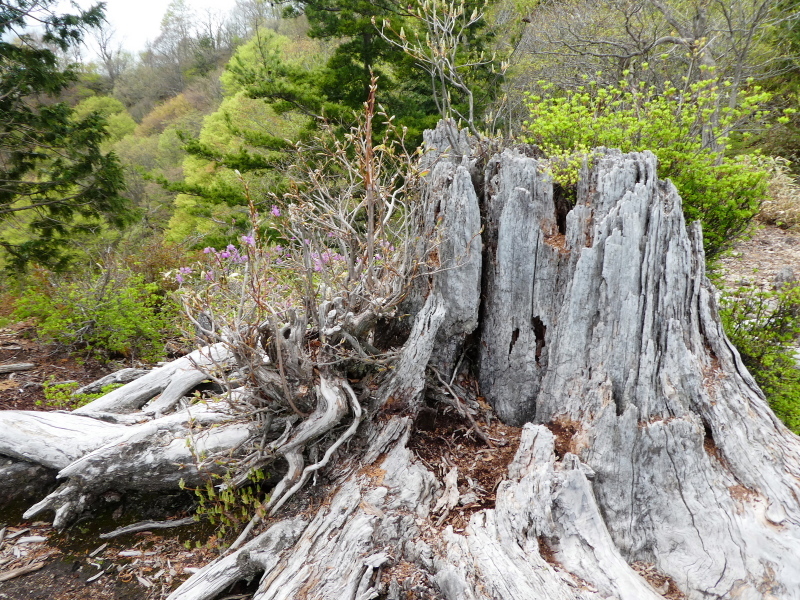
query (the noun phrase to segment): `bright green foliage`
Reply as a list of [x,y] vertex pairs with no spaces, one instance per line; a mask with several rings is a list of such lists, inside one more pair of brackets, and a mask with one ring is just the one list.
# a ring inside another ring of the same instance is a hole
[[[195,514],[195,519],[207,518],[212,525],[216,526],[216,533],[207,543],[207,547],[216,547],[222,545],[220,541],[230,532],[236,531],[249,521],[269,499],[269,495],[260,488],[266,477],[262,469],[254,469],[249,474],[249,482],[237,490],[232,483],[231,473],[227,472],[223,475],[212,475],[204,487],[192,489],[198,499],[198,503]],[[181,489],[186,489],[182,479],[180,485]]]
[[742,287],[732,294],[723,296],[720,314],[723,325],[728,336],[740,352],[743,361],[763,391],[770,405],[778,417],[795,433],[800,434],[800,370],[793,355],[796,350],[791,346],[800,334],[800,285],[790,285],[777,290],[764,290],[753,287]]
[[[217,111],[205,118],[199,137],[188,142],[185,147],[190,154],[183,163],[184,180],[177,184],[167,184],[169,189],[180,192],[175,201],[175,211],[169,223],[169,238],[179,242],[193,236],[199,246],[225,246],[247,230],[248,211],[242,181],[246,182],[257,197],[263,198],[270,192],[280,192],[283,179],[278,165],[288,162],[289,140],[298,138],[307,125],[307,118],[290,110],[279,115],[268,103],[248,97],[239,81],[229,72],[222,75],[226,96]],[[298,41],[267,31],[239,48],[231,63],[252,65],[259,62],[265,54],[277,53],[286,56],[286,62],[305,69],[324,48],[317,42],[306,40]]]
[[663,91],[627,80],[614,87],[598,87],[591,82],[573,92],[558,93],[548,86],[542,94],[528,96],[530,119],[525,122],[526,140],[537,145],[551,157],[556,180],[563,184],[575,183],[578,165],[591,148],[601,146],[618,148],[625,152],[651,150],[659,159],[659,176],[671,179],[681,195],[687,220],[702,220],[706,255],[711,260],[729,246],[734,238],[746,229],[766,193],[767,173],[745,157],[729,157],[724,154],[736,129],[745,122],[761,119],[764,115],[760,107],[770,96],[757,88],[739,92],[737,106],[731,109],[726,103],[725,86],[704,81],[681,90],[669,84]]
[[[10,258],[10,264],[18,268],[31,261],[62,267],[66,259],[62,250],[73,234],[92,230],[101,222],[123,225],[128,215],[126,201],[119,193],[124,187],[122,170],[115,156],[102,151],[102,145],[108,137],[105,120],[95,111],[77,119],[74,111],[64,103],[45,103],[41,98],[56,97],[78,78],[73,68],[61,69],[54,51],[40,47],[24,32],[26,17],[32,14],[44,25],[43,41],[57,46],[64,50],[81,41],[85,29],[99,26],[103,14],[100,6],[72,15],[57,15],[52,12],[56,0],[13,0],[0,4],[0,154],[3,158],[0,168],[0,222],[5,225],[0,231],[0,246]],[[19,41],[10,41],[14,33],[20,36]],[[15,235],[23,229],[26,235]]]
[[[349,125],[354,122],[353,111],[359,111],[367,98],[372,73],[379,78],[378,103],[386,107],[397,119],[397,125],[409,127],[408,137],[412,143],[421,141],[421,134],[424,129],[433,127],[440,116],[432,97],[430,77],[420,69],[415,68],[414,63],[404,52],[380,37],[372,23],[373,17],[378,24],[384,19],[401,21],[411,28],[412,6],[415,2],[353,0],[315,1],[303,2],[303,10],[311,26],[309,34],[312,38],[327,40],[344,40],[334,51],[328,61],[315,72],[302,74],[297,77],[287,74],[285,81],[308,87],[321,100],[318,110],[313,104],[310,110]],[[262,97],[270,98],[270,90],[263,90]],[[300,102],[306,102],[305,98],[299,97]]]
[[[372,75],[378,77],[377,102],[396,118],[395,125],[407,128],[407,140],[412,144],[419,144],[423,129],[433,128],[440,117],[432,92],[430,76],[404,51],[381,37],[373,22],[380,25],[384,19],[390,20],[394,30],[423,31],[424,27],[416,15],[417,2],[349,0],[335,0],[326,2],[308,1],[293,5],[291,11],[303,11],[310,24],[309,36],[313,39],[337,43],[326,60],[319,60],[311,67],[290,62],[280,52],[262,52],[260,62],[247,64],[232,60],[228,68],[250,97],[266,100],[279,113],[289,110],[301,113],[317,119],[321,117],[343,126],[343,132],[353,125],[366,100]],[[482,22],[469,28],[463,37],[459,54],[465,64],[488,48],[493,37]],[[475,66],[470,71],[470,81],[478,94],[479,109],[485,108],[497,92],[498,79],[488,66]],[[484,2],[466,1],[467,14]],[[463,100],[457,90],[453,90],[452,103],[457,104]],[[313,126],[318,122],[312,119],[309,124]]]
[[97,113],[105,119],[108,136],[107,143],[112,143],[121,139],[135,130],[137,126],[135,121],[127,112],[124,106],[120,101],[108,96],[93,96],[80,102],[73,110],[73,119],[78,120],[85,119],[93,113]]
[[56,382],[52,377],[43,383],[43,389],[45,397],[45,401],[37,401],[37,405],[66,410],[74,410],[102,396],[123,385],[118,383],[104,386],[99,393],[83,394],[75,394],[74,392],[80,387],[79,383],[74,381],[61,383]]
[[[358,0],[340,0],[332,4],[303,3],[302,8],[309,21],[311,39],[294,40],[268,30],[259,33],[235,52],[222,78],[227,97],[218,111],[206,119],[200,138],[187,143],[186,149],[192,156],[185,161],[185,181],[176,184],[161,180],[172,191],[180,192],[170,224],[170,239],[179,240],[191,235],[203,236],[200,245],[224,246],[246,231],[247,213],[242,183],[247,183],[259,203],[271,194],[282,195],[287,183],[283,175],[291,161],[292,143],[309,137],[325,119],[340,137],[347,134],[363,110],[372,74],[378,77],[377,101],[388,108],[397,128],[407,127],[406,142],[414,147],[420,142],[423,129],[435,126],[440,116],[432,95],[430,78],[405,52],[383,39],[371,21],[373,17],[409,20],[406,28],[421,27],[406,4],[389,2],[371,3]],[[490,38],[477,26],[468,30],[463,41],[463,57],[478,53]],[[477,85],[480,95],[479,109],[492,94],[492,85]],[[471,68],[469,81],[482,81],[481,74],[489,76],[489,68]],[[386,123],[377,120],[373,127],[374,137],[379,137]]]
[[177,318],[178,307],[174,302],[159,292],[159,284],[145,283],[143,275],[120,271],[113,274],[109,272],[94,277],[88,282],[75,281],[42,272],[36,274],[33,284],[24,291],[18,300],[15,315],[19,319],[36,318],[38,334],[43,340],[61,345],[71,351],[84,353],[102,360],[123,357],[133,360],[155,361],[163,358],[165,337],[174,332],[173,324]]

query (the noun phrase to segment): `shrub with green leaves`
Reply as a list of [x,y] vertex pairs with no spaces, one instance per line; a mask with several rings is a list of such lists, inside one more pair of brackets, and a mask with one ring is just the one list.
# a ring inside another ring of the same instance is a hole
[[[228,533],[238,530],[249,521],[254,513],[264,517],[261,505],[270,498],[261,485],[267,476],[262,469],[254,469],[248,475],[247,485],[234,486],[230,472],[220,475],[210,474],[205,485],[197,488],[187,488],[183,479],[179,483],[181,489],[189,489],[193,491],[198,501],[194,520],[207,519],[215,528],[215,535],[204,544],[211,548],[224,545],[224,539]],[[191,548],[191,542],[185,542],[186,548]],[[201,543],[195,540],[195,547],[201,547]]]
[[142,275],[120,270],[112,273],[108,271],[97,275],[87,281],[64,278],[45,271],[36,272],[32,285],[26,288],[18,299],[14,316],[18,319],[36,318],[38,335],[43,340],[61,345],[71,352],[81,352],[102,360],[124,357],[130,360],[154,361],[164,357],[164,338],[175,332],[178,310],[176,303],[161,291],[158,283],[146,283]]
[[103,387],[100,392],[94,393],[84,393],[78,394],[74,393],[79,389],[80,385],[77,381],[57,382],[51,377],[43,383],[43,389],[45,400],[36,402],[37,405],[59,409],[72,410],[79,408],[123,385],[118,383],[113,383]]
[[555,180],[563,185],[575,184],[582,157],[598,146],[618,148],[625,152],[651,150],[659,159],[659,176],[672,179],[682,197],[685,215],[689,221],[702,220],[706,254],[711,260],[728,247],[734,238],[745,231],[766,193],[768,173],[756,162],[744,157],[726,156],[732,137],[745,125],[759,121],[766,114],[760,108],[769,98],[769,94],[754,86],[739,92],[734,107],[728,102],[726,82],[703,81],[681,88],[668,83],[662,90],[639,82],[623,80],[618,86],[601,87],[592,81],[573,91],[561,91],[543,83],[541,93],[528,95],[527,103],[530,115],[525,124],[527,142],[537,144],[550,158]]
[[763,391],[770,405],[778,417],[795,433],[800,434],[800,370],[795,359],[792,344],[800,335],[800,285],[791,284],[775,290],[744,286],[722,297],[720,314],[723,325],[728,336],[740,352],[743,361]]

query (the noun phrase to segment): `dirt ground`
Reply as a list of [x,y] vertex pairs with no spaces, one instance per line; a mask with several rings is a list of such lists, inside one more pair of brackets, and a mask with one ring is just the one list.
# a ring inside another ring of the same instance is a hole
[[[98,536],[102,532],[145,519],[179,518],[188,514],[191,498],[176,496],[159,503],[140,498],[125,498],[110,492],[87,516],[64,532],[57,532],[45,521],[25,522],[20,517],[26,506],[0,508],[0,600],[155,600],[163,598],[194,571],[214,558],[214,551],[194,547],[197,540],[205,540],[211,532],[200,524],[168,530],[147,531],[111,539],[106,545]],[[31,325],[23,323],[0,329],[0,365],[25,362],[36,364],[32,369],[9,374],[0,374],[0,410],[53,410],[44,405],[43,382],[49,379],[56,382],[73,381],[86,384],[127,365],[105,365],[92,361],[80,361],[37,343]],[[416,449],[420,459],[445,472],[444,464],[429,452],[439,442],[447,445],[448,464],[460,467],[459,487],[470,481],[477,492],[474,504],[455,509],[442,523],[462,529],[473,511],[492,506],[499,473],[512,458],[517,432],[496,422],[487,430],[496,440],[508,439],[495,450],[487,450],[464,431],[434,419],[428,431],[420,431]],[[734,287],[746,282],[766,286],[791,278],[800,279],[800,233],[767,226],[756,231],[751,238],[738,244],[733,254],[721,260],[719,274],[727,286]],[[231,589],[235,597],[246,598],[250,596]],[[143,514],[142,506],[150,507]]]
[[49,380],[55,383],[69,381],[77,381],[83,386],[127,365],[103,364],[93,360],[82,361],[50,347],[39,344],[35,338],[35,330],[30,323],[23,322],[0,329],[0,364],[31,363],[35,365],[32,369],[8,374],[0,374],[0,410],[45,410],[49,408],[41,404],[45,400],[42,384]]
[[731,287],[747,284],[768,287],[773,285],[777,282],[782,283],[791,279],[800,280],[800,231],[785,230],[774,226],[763,226],[754,232],[750,238],[737,243],[732,254],[721,259],[719,271],[726,286]]
[[5,526],[4,540],[0,545],[0,579],[21,572],[19,576],[0,582],[0,600],[140,600],[154,600],[163,598],[193,572],[214,558],[213,553],[205,548],[188,550],[182,543],[193,536],[188,532],[178,533],[174,530],[163,534],[156,530],[121,536],[104,542],[98,535],[102,530],[114,529],[82,522],[61,533],[54,531],[49,523],[41,521],[23,523],[16,519],[16,526]]

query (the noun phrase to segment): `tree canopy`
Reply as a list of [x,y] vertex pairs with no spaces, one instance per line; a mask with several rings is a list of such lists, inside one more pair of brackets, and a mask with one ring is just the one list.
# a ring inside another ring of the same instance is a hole
[[[63,246],[68,243],[70,235],[105,222],[121,225],[127,216],[126,204],[120,193],[124,186],[123,173],[115,155],[101,151],[101,146],[108,135],[105,119],[97,110],[78,116],[66,103],[52,101],[78,78],[74,67],[61,68],[55,50],[65,51],[81,41],[87,29],[99,26],[103,18],[103,4],[72,14],[56,14],[54,0],[13,0],[0,5],[0,160],[0,245],[10,257],[10,263],[17,266],[33,261],[58,266],[64,263]],[[44,31],[39,41],[26,28],[30,19],[40,23]]]

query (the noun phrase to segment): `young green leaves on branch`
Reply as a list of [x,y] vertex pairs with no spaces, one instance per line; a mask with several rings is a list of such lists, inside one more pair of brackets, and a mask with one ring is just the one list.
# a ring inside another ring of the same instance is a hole
[[736,236],[744,232],[766,193],[766,171],[746,156],[731,157],[724,153],[730,148],[732,135],[745,135],[748,127],[759,124],[766,114],[762,107],[769,99],[769,94],[755,86],[739,91],[736,105],[732,108],[727,101],[727,82],[702,81],[679,88],[669,83],[661,89],[628,79],[615,86],[602,87],[591,81],[573,91],[557,93],[552,87],[543,84],[541,93],[528,95],[529,119],[525,122],[526,140],[539,146],[550,158],[554,176],[562,184],[574,184],[581,161],[592,148],[600,146],[618,148],[626,152],[652,150],[659,158],[659,177],[671,178],[682,198],[687,220],[702,220],[707,258],[712,259],[729,246]]

